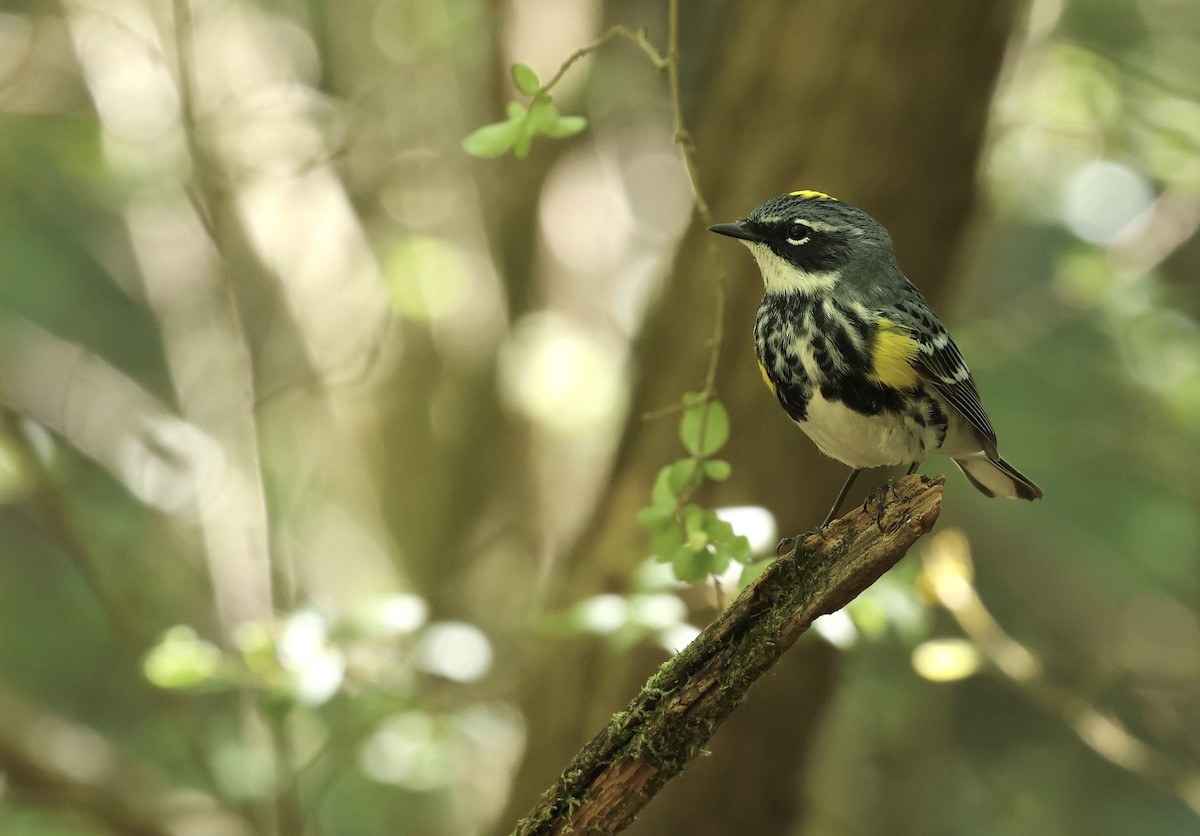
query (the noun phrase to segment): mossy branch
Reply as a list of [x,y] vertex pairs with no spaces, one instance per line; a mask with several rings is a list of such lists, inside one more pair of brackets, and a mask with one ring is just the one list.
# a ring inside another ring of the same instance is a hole
[[920,537],[929,532],[939,516],[944,479],[917,475],[904,478],[881,499],[875,498],[821,530],[803,537],[796,549],[774,563],[684,650],[663,665],[624,710],[575,756],[551,789],[513,831],[520,836],[592,832],[615,833],[626,827],[666,782],[679,773],[691,758],[700,753],[718,726],[742,700],[752,684],[769,670],[817,617],[843,607],[892,567]]

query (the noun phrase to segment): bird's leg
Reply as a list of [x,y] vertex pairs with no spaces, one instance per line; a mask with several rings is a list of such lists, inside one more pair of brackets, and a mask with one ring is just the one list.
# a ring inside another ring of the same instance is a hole
[[862,468],[853,468],[840,491],[833,506],[821,526],[823,528],[829,525],[836,516],[849,491]]
[[910,466],[906,474],[907,475],[912,475],[916,473],[919,469],[921,462],[915,460]]
[[807,536],[828,526],[836,516],[857,476],[861,472],[861,468],[854,468],[850,473],[839,493],[833,506],[824,521],[819,528],[793,537],[785,538],[779,541],[776,548],[776,554],[781,557],[794,548]]

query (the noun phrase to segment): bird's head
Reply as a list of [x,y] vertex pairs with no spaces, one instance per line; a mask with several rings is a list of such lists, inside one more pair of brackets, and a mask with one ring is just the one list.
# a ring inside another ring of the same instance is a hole
[[830,289],[841,280],[873,275],[894,263],[891,238],[882,225],[862,210],[820,192],[804,190],[782,195],[765,202],[740,221],[710,226],[708,230],[742,240],[758,262],[767,293],[814,292]]

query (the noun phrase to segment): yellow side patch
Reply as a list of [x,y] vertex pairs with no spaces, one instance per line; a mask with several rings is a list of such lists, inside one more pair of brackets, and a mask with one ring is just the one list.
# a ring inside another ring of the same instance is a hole
[[878,321],[878,328],[872,336],[869,346],[871,368],[867,376],[874,382],[897,389],[907,389],[916,386],[920,379],[913,362],[918,354],[918,345],[907,332],[890,320],[881,317]]
[[766,368],[760,359],[758,363],[761,376],[764,382],[774,396],[776,393],[776,387],[769,376]]
[[789,195],[807,199],[826,200],[837,201],[837,199],[825,193],[813,190],[799,190],[788,193]]

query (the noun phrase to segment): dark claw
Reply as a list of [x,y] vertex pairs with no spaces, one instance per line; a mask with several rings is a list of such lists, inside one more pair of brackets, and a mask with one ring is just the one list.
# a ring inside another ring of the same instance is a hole
[[814,529],[802,533],[793,537],[782,538],[776,546],[776,556],[783,557],[794,550],[798,549],[802,542],[811,535],[819,532],[822,529]]

